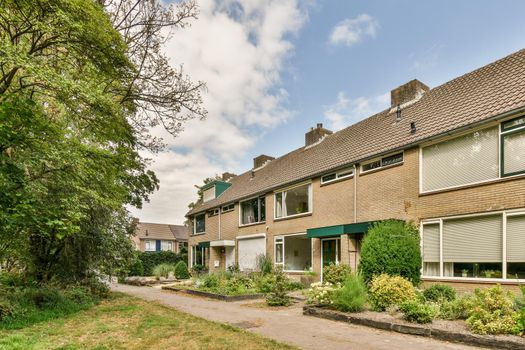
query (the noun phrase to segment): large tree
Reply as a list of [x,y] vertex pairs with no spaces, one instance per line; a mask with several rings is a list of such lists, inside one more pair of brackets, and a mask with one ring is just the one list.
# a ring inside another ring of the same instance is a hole
[[172,68],[161,50],[171,28],[184,26],[198,11],[193,1],[180,3],[176,8],[162,6],[155,0],[96,1],[92,0],[3,0],[0,9],[0,194],[0,263],[24,267],[40,282],[59,276],[74,279],[83,278],[96,271],[107,272],[129,258],[131,247],[127,239],[133,231],[125,205],[140,206],[159,185],[153,172],[147,170],[148,160],[139,155],[141,150],[157,151],[162,144],[149,136],[149,128],[160,125],[176,136],[186,119],[205,116],[200,93],[204,86],[202,82],[194,83],[178,69]]

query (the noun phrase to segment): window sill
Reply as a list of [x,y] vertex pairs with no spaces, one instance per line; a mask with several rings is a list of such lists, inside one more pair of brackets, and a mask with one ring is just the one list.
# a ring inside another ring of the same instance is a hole
[[205,235],[206,233],[207,232],[204,232],[200,233],[196,233],[191,235],[192,237],[196,236]]
[[400,166],[404,165],[404,160],[403,162],[397,163],[390,165],[374,169],[366,171],[364,171],[360,170],[359,175],[360,177],[366,175],[378,172],[384,170]]
[[298,218],[309,216],[313,215],[312,214],[312,212],[306,212],[308,213],[304,213],[287,216],[286,217],[274,218],[274,222],[281,221]]
[[522,285],[525,279],[513,279],[491,278],[484,278],[462,277],[443,277],[427,276],[423,276],[420,278],[424,281],[433,281],[446,282],[465,283],[488,284],[497,284],[495,283],[506,285]]
[[267,222],[265,221],[260,221],[262,222],[258,222],[246,224],[239,224],[239,228],[255,226],[256,225],[264,224]]
[[329,185],[336,183],[342,182],[346,180],[352,179],[354,176],[355,175],[351,175],[351,176],[340,178],[325,182],[321,182],[320,184],[320,188],[321,187]]

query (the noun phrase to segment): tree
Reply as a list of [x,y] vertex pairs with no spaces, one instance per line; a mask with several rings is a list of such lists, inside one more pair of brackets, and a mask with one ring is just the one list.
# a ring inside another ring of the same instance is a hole
[[0,8],[0,192],[7,195],[0,197],[0,264],[12,261],[41,281],[57,278],[76,280],[98,272],[111,272],[127,260],[132,250],[128,237],[133,231],[125,205],[139,207],[158,186],[156,175],[147,169],[148,160],[140,155],[140,150],[159,151],[161,144],[149,136],[148,128],[161,124],[172,134],[179,132],[185,119],[205,116],[200,93],[204,86],[201,82],[193,83],[180,70],[171,69],[161,50],[168,28],[185,26],[187,19],[196,17],[197,7],[192,1],[179,4],[176,8],[163,7],[155,0],[140,1],[46,0],[4,0]]

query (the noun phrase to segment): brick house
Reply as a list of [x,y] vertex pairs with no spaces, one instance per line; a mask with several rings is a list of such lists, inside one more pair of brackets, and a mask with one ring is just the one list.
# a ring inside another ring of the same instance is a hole
[[179,253],[183,247],[187,247],[188,243],[188,228],[182,225],[175,225],[152,223],[138,222],[136,228],[136,233],[133,237],[133,241],[136,249],[143,252],[152,251],[172,251],[176,253]]
[[253,169],[237,176],[226,173],[223,178],[205,186],[203,200],[186,215],[192,222],[189,240],[190,265],[205,264],[212,270],[222,270],[236,262],[242,270],[253,270],[257,254],[265,254],[293,276],[312,270],[322,276],[322,266],[332,262],[348,264],[357,269],[361,239],[373,222],[391,218],[414,222],[420,228],[423,277],[426,281],[442,281],[468,283],[514,283],[525,280],[525,49],[432,89],[415,79],[391,91],[391,107],[334,134],[319,124],[306,133],[304,146],[278,158],[262,155],[254,159]]

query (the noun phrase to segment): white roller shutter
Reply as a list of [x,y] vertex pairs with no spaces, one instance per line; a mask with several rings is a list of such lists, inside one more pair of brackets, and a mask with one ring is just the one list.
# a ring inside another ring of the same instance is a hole
[[525,215],[521,215],[517,216],[507,216],[507,262],[525,262]]
[[256,269],[256,257],[262,254],[266,254],[266,241],[265,237],[258,237],[254,238],[238,239],[238,257],[239,267],[241,271],[252,271]]
[[439,262],[440,258],[440,249],[439,224],[427,224],[423,225],[423,262]]

